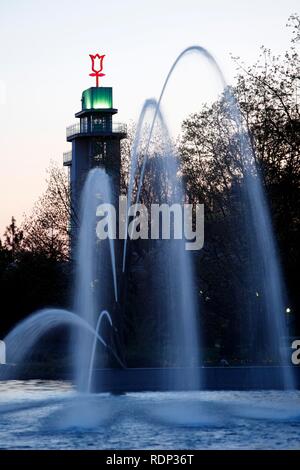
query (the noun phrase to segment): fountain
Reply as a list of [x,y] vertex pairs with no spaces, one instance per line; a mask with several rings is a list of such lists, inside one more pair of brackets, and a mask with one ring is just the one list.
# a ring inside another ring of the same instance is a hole
[[[161,363],[173,368],[173,374],[162,374],[161,381],[162,388],[171,390],[196,389],[201,388],[201,359],[199,343],[200,331],[199,327],[192,265],[190,253],[185,250],[185,239],[175,239],[175,229],[173,225],[173,232],[170,239],[152,241],[152,247],[157,252],[148,275],[153,290],[152,301],[152,307],[162,328],[168,332],[170,337],[155,341],[161,358]],[[145,102],[139,119],[131,156],[132,160],[128,193],[128,209],[131,202],[138,209],[142,183],[146,169],[146,164],[150,151],[150,143],[155,124],[158,120],[159,148],[152,151],[153,155],[151,158],[160,177],[158,182],[152,184],[152,189],[156,196],[153,202],[160,205],[167,204],[170,208],[174,204],[184,205],[184,194],[181,181],[178,177],[178,170],[177,156],[162,114],[157,102],[152,99]],[[152,121],[149,134],[146,138],[146,148],[140,176],[137,175],[137,162],[141,138],[147,117]],[[124,242],[123,261],[123,273],[126,265],[127,237]],[[133,191],[134,180],[138,178],[138,189],[135,195]],[[161,278],[165,280],[161,286]],[[160,272],[160,277],[156,274]]]
[[[261,296],[263,305],[259,315],[253,315],[248,303],[244,306],[256,327],[251,331],[256,331],[253,341],[253,349],[266,349],[268,354],[276,358],[282,388],[293,388],[293,382],[290,368],[283,366],[287,359],[282,346],[282,337],[287,336],[283,319],[283,287],[268,207],[247,134],[244,130],[238,105],[228,89],[221,71],[211,54],[202,47],[193,46],[184,50],[178,57],[171,68],[164,83],[158,102],[151,100],[146,101],[141,113],[132,150],[131,171],[128,192],[128,207],[132,202],[139,204],[148,163],[152,158],[157,158],[157,169],[163,177],[163,185],[156,188],[157,194],[162,193],[155,202],[169,204],[184,203],[184,191],[178,176],[178,159],[170,138],[161,110],[162,100],[169,81],[179,62],[186,54],[195,53],[206,58],[221,82],[234,121],[237,127],[244,169],[243,181],[244,185],[243,200],[248,223],[245,232],[248,239],[251,262],[244,272],[246,282],[254,283]],[[96,235],[97,209],[100,202],[113,203],[109,176],[103,169],[95,168],[87,176],[82,196],[81,225],[78,238],[77,273],[74,296],[74,313],[61,310],[48,310],[37,313],[22,322],[5,338],[8,361],[17,363],[43,334],[60,324],[68,324],[77,330],[72,339],[76,350],[75,371],[75,380],[78,390],[86,392],[93,389],[92,383],[95,369],[97,369],[96,391],[102,391],[101,374],[109,362],[104,354],[95,366],[96,352],[98,342],[115,357],[120,367],[124,366],[113,346],[103,339],[99,332],[103,317],[107,319],[114,333],[117,320],[114,316],[114,310],[119,303],[119,281],[114,241],[110,239],[98,241]],[[157,344],[164,365],[176,372],[170,375],[162,373],[159,378],[162,389],[179,390],[200,389],[203,385],[201,374],[201,357],[199,317],[196,301],[193,269],[191,255],[184,249],[184,240],[171,240],[156,240],[157,256],[149,274],[154,287],[153,304],[168,334],[168,344]],[[137,160],[145,118],[150,113],[150,126],[147,136],[141,172],[137,174]],[[159,154],[151,155],[151,146],[155,125],[159,130],[161,136]],[[124,243],[122,280],[126,274],[126,267],[130,259],[127,248],[130,243],[126,237]],[[264,330],[263,341],[257,340],[260,328]],[[164,277],[164,291],[158,276],[159,271]],[[136,177],[138,181],[137,192],[133,190]]]
[[94,337],[93,345],[90,360],[88,375],[88,379],[87,390],[90,394],[91,391],[92,379],[92,377],[94,366],[96,349],[97,345],[98,338],[101,327],[102,320],[106,317],[109,322],[110,326],[113,327],[113,325],[111,317],[107,311],[103,310],[99,316],[95,329],[96,333]]
[[[82,193],[80,225],[76,258],[77,263],[73,311],[58,309],[44,309],[23,320],[4,338],[9,366],[0,365],[0,415],[1,419],[0,436],[2,448],[81,448],[130,449],[134,441],[136,448],[215,448],[278,448],[278,440],[286,447],[298,447],[299,439],[296,430],[299,425],[298,394],[295,390],[291,369],[288,365],[283,340],[287,335],[284,320],[284,289],[268,205],[247,133],[244,129],[238,105],[227,87],[221,71],[211,54],[202,47],[193,46],[186,49],[178,56],[166,78],[158,101],[152,99],[145,102],[141,112],[132,149],[127,209],[133,204],[137,210],[143,199],[143,188],[154,167],[158,177],[150,184],[157,204],[184,204],[184,190],[179,175],[178,157],[163,117],[161,106],[168,83],[178,64],[186,55],[195,53],[207,59],[220,80],[235,129],[243,166],[239,201],[244,215],[240,222],[246,241],[248,258],[241,273],[249,294],[242,301],[248,319],[246,332],[249,337],[248,359],[270,358],[274,361],[275,381],[269,377],[271,367],[202,367],[202,341],[192,256],[185,248],[184,240],[175,238],[151,240],[154,256],[147,273],[153,313],[161,334],[153,343],[160,355],[160,366],[153,368],[127,368],[116,347],[121,309],[131,262],[133,242],[127,234],[130,222],[127,210],[122,263],[117,245],[112,238],[99,240],[96,235],[97,219],[102,216],[99,205],[113,203],[110,176],[101,168],[94,168],[88,173]],[[76,390],[66,381],[21,381],[8,379],[22,377],[27,354],[34,350],[36,343],[52,329],[66,325],[72,332],[73,369],[72,380]],[[213,391],[205,392],[210,374]],[[155,147],[155,133],[159,134],[159,146]],[[258,294],[259,302],[253,303],[253,292]],[[146,144],[141,153],[142,140],[146,134]],[[245,382],[245,370],[252,371]],[[95,393],[109,391],[117,394]],[[165,393],[151,393],[154,389]],[[242,387],[242,393],[233,390]],[[139,161],[140,152],[144,157]]]
[[[241,115],[237,102],[227,86],[223,74],[213,56],[205,49],[199,46],[191,46],[184,50],[177,58],[173,64],[165,80],[158,102],[151,100],[146,101],[142,110],[138,124],[132,154],[131,177],[129,187],[129,201],[132,196],[133,188],[133,182],[137,166],[137,156],[143,123],[147,111],[152,108],[153,116],[146,142],[145,156],[143,161],[135,203],[139,202],[153,131],[157,120],[161,122],[162,131],[167,147],[167,155],[171,156],[172,152],[169,135],[161,113],[161,105],[167,85],[179,62],[188,54],[195,53],[205,58],[210,64],[217,75],[224,90],[224,94],[237,129],[243,165],[245,189],[242,193],[241,202],[245,211],[245,217],[244,232],[248,240],[250,265],[245,270],[244,276],[250,293],[254,286],[260,292],[262,307],[258,310],[253,308],[253,303],[251,297],[247,299],[244,307],[247,311],[250,320],[248,333],[252,330],[251,340],[252,348],[249,354],[251,360],[255,359],[257,351],[262,352],[265,356],[273,359],[275,363],[281,365],[276,370],[276,376],[277,387],[289,389],[294,387],[294,381],[288,358],[288,347],[282,342],[288,337],[284,320],[284,285],[281,274],[269,212],[268,206],[248,135],[243,126]],[[170,179],[174,183],[174,178],[177,173],[176,165],[168,163],[174,161],[173,157],[164,159],[165,166],[172,175]],[[194,354],[198,355],[195,338],[190,340],[193,345],[189,351],[190,359]],[[123,271],[125,266],[127,242],[125,241],[123,257]],[[194,331],[196,331],[193,321],[195,314],[188,321]],[[184,279],[191,279],[190,274],[181,278],[181,287]],[[176,270],[172,270],[172,282],[177,283],[174,279]],[[166,309],[172,304],[172,299],[168,298]],[[167,249],[172,253],[172,242]],[[169,204],[175,201],[172,197],[168,200]],[[253,382],[257,383],[254,370]],[[188,298],[192,298],[190,290]],[[177,338],[174,344],[179,344]],[[185,344],[189,344],[186,337]]]
[[[97,312],[104,310],[108,305],[112,305],[112,296],[116,303],[118,299],[117,280],[113,239],[98,240],[96,235],[97,207],[102,203],[112,203],[109,177],[103,169],[95,168],[89,172],[83,189],[81,207],[81,223],[78,240],[77,267],[78,265],[75,293],[75,312],[96,330]],[[76,382],[79,390],[87,390],[90,386],[90,364],[92,351],[94,351],[93,338],[89,335],[79,332],[76,342],[77,348],[76,371]],[[113,285],[113,293],[111,287]]]
[[[111,203],[111,196],[109,178],[105,171],[100,169],[93,169],[88,176],[83,190],[82,203],[81,228],[79,233],[78,252],[78,265],[75,294],[75,308],[76,314],[67,310],[57,309],[45,309],[30,316],[15,327],[5,338],[5,342],[8,352],[9,362],[14,364],[23,363],[26,355],[30,353],[41,337],[53,329],[65,325],[69,326],[74,332],[73,337],[72,351],[75,355],[74,368],[74,378],[78,389],[85,392],[90,391],[92,384],[92,375],[95,359],[96,347],[99,342],[114,358],[121,367],[125,367],[113,348],[105,342],[100,333],[102,319],[106,316],[112,327],[112,320],[108,311],[103,310],[97,320],[97,314],[104,304],[111,303],[111,295],[116,302],[118,298],[114,249],[114,241],[110,239],[103,241],[100,247],[96,237],[96,208],[103,201]],[[108,258],[110,258],[109,269],[111,273],[110,279],[105,278],[105,270],[108,264]],[[113,294],[108,286],[113,284]],[[7,377],[7,370],[3,370],[4,377]],[[105,285],[105,279],[110,285]]]
[[[266,359],[280,366],[277,370],[277,387],[285,389],[293,389],[295,385],[292,370],[289,366],[289,349],[286,343],[288,335],[284,317],[285,311],[285,293],[270,215],[259,172],[255,164],[255,160],[252,153],[248,135],[243,133],[241,137],[241,146],[245,161],[244,189],[241,194],[245,216],[241,222],[245,229],[248,258],[248,262],[245,267],[245,278],[248,285],[249,296],[245,308],[247,313],[249,342],[249,357],[259,362]],[[256,381],[255,370],[253,380]],[[254,306],[253,297],[256,304]]]

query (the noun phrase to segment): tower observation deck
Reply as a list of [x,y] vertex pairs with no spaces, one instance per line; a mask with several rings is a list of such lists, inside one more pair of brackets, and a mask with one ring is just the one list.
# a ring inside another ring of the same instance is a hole
[[[69,167],[69,180],[71,197],[72,211],[75,214],[79,214],[79,204],[81,192],[88,172],[94,167],[102,167],[111,178],[114,196],[119,196],[121,154],[120,149],[120,145],[121,139],[125,138],[127,130],[125,124],[113,122],[113,116],[119,111],[113,107],[113,95],[111,87],[92,87],[82,92],[82,109],[74,116],[80,120],[66,128],[66,140],[72,144],[72,150],[63,154],[63,165]],[[71,220],[71,238],[76,230],[76,223]]]

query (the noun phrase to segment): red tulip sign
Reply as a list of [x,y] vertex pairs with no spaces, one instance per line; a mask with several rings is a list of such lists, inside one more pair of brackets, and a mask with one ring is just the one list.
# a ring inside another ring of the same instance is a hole
[[99,78],[105,76],[105,74],[103,73],[101,73],[103,69],[103,60],[105,56],[106,55],[102,55],[96,54],[94,55],[90,54],[90,57],[92,61],[92,69],[93,73],[91,73],[88,75],[95,77],[96,77],[96,85],[98,88],[99,84]]

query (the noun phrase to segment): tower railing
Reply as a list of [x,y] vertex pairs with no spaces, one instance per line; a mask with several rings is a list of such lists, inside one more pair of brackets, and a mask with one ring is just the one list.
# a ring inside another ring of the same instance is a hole
[[63,164],[64,166],[68,166],[71,165],[72,161],[72,151],[67,151],[69,152],[64,152],[63,155]]
[[85,125],[79,122],[74,124],[67,127],[66,131],[66,135],[67,139],[74,136],[78,135],[87,134],[91,135],[93,134],[98,135],[102,135],[114,133],[119,134],[127,134],[127,128],[126,124],[122,123],[112,123],[112,127],[108,128],[107,126],[95,125],[90,129]]

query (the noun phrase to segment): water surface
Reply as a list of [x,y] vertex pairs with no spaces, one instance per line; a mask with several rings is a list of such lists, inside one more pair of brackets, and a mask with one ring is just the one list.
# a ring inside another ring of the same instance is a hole
[[0,449],[7,449],[300,449],[300,391],[291,391],[223,392],[131,393],[125,395],[115,396],[107,394],[90,395],[77,393],[69,383],[50,381],[2,381],[0,385]]

